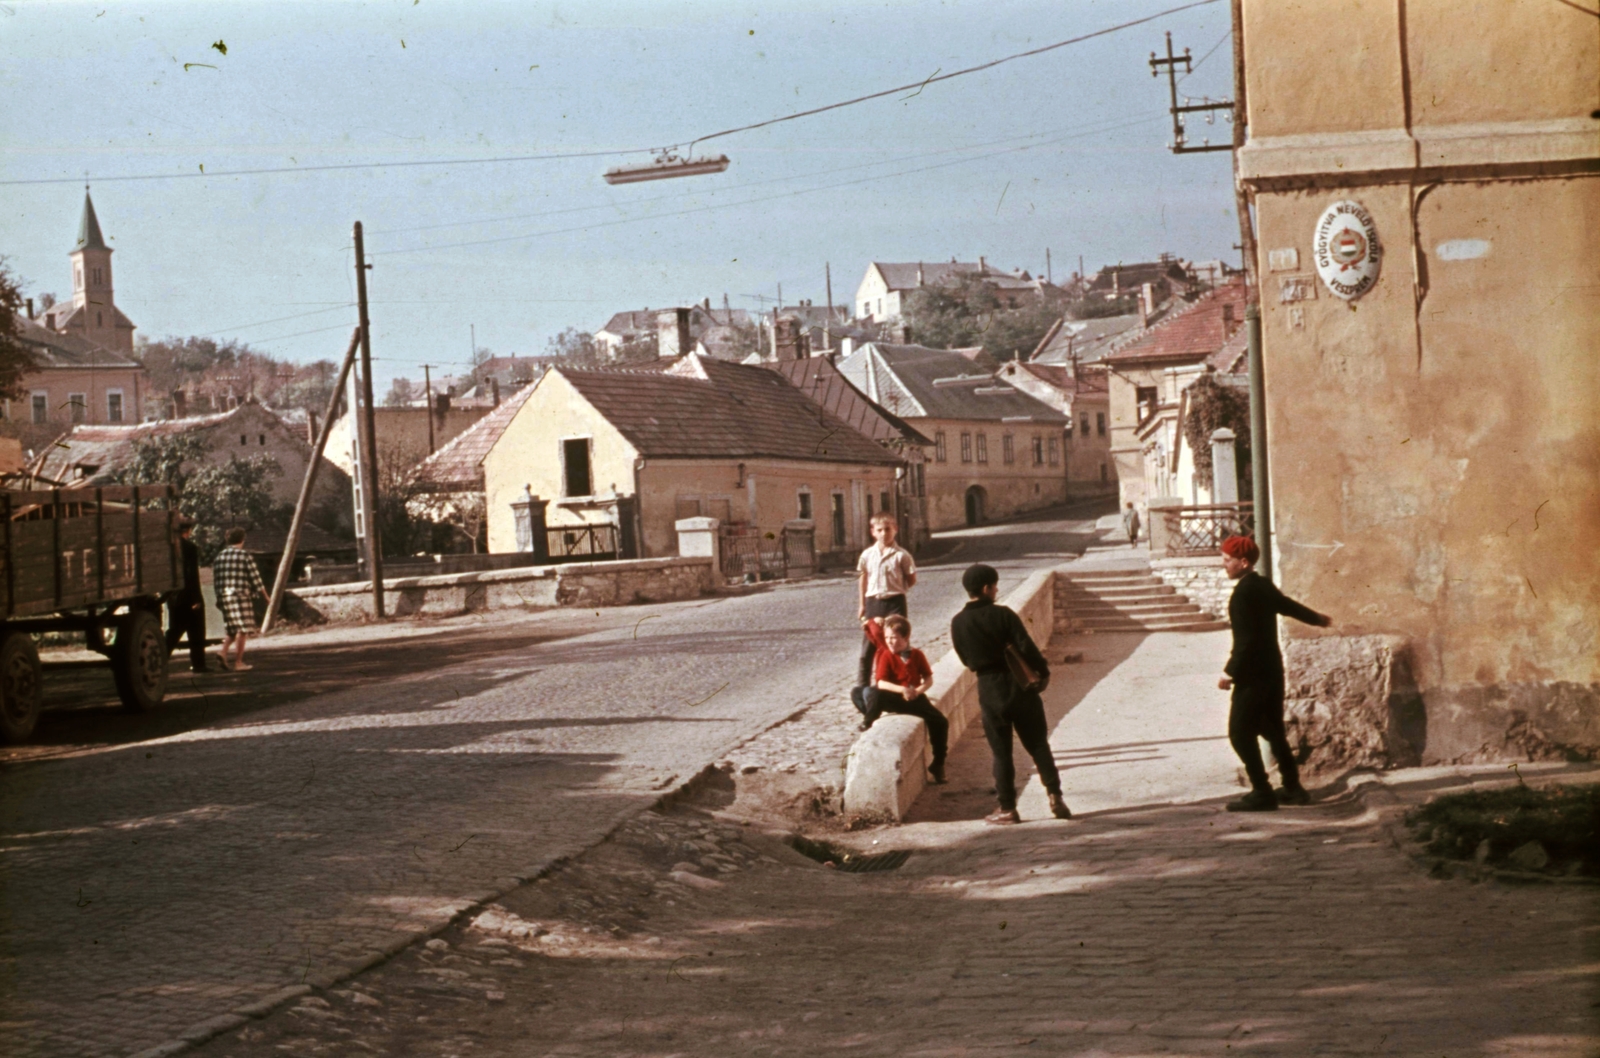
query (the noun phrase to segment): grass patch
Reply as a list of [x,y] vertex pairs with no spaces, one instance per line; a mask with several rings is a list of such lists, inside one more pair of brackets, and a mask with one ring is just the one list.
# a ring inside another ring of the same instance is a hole
[[[1537,788],[1522,786],[1445,795],[1409,812],[1405,821],[1429,854],[1451,859],[1472,860],[1482,864],[1552,874],[1578,874],[1600,878],[1600,784]],[[1535,842],[1548,862],[1541,864],[1539,852],[1528,847]]]

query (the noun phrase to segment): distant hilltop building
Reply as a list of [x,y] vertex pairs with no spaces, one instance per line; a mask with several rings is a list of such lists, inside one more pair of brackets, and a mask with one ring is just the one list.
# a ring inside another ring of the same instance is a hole
[[134,346],[133,337],[136,326],[115,306],[111,256],[114,251],[106,245],[91,198],[86,192],[77,240],[70,255],[73,267],[73,295],[70,305],[49,303],[30,315],[50,331],[78,338],[113,352],[131,354]]

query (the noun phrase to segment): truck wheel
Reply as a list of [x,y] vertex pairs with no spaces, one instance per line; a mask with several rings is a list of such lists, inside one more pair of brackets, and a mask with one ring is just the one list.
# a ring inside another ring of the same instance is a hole
[[168,656],[164,634],[157,616],[145,610],[134,610],[119,623],[111,657],[113,673],[119,695],[125,707],[132,711],[141,712],[160,703],[164,696],[168,677]]
[[22,632],[11,632],[0,646],[0,741],[15,743],[26,741],[34,731],[41,705],[41,665],[37,651],[31,637]]

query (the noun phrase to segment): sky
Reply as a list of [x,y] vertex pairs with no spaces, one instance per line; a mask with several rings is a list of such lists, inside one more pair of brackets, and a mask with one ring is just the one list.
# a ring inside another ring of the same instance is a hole
[[[871,260],[977,260],[1043,274],[1049,249],[1053,277],[1170,252],[1189,259],[1238,259],[1229,154],[1171,155],[1166,78],[1152,79],[1148,61],[1167,33],[1198,62],[1179,94],[1224,99],[1232,92],[1227,2],[1220,0],[1081,43],[873,101],[704,142],[694,152],[730,157],[725,174],[621,186],[604,183],[605,169],[650,161],[652,149],[910,83],[1165,11],[1185,0],[794,0],[773,4],[684,0],[552,2],[25,2],[1,0],[0,254],[30,295],[71,296],[70,260],[87,180],[113,257],[116,303],[146,337],[206,335],[297,361],[339,358],[356,317],[352,222],[366,229],[375,382],[462,370],[476,344],[502,354],[538,355],[566,327],[595,332],[616,311],[710,300],[757,310],[760,297],[824,302],[829,267],[835,304],[849,304]],[[1190,140],[1228,141],[1231,128],[1191,120]]]

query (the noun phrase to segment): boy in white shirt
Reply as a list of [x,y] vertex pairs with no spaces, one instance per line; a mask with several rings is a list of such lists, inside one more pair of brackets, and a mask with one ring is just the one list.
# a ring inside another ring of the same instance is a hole
[[[892,514],[881,512],[871,517],[870,526],[875,543],[863,551],[858,562],[858,619],[882,618],[892,614],[908,616],[906,594],[917,582],[915,562],[910,553],[896,544],[897,524]],[[870,637],[864,636],[859,659],[857,685],[851,692],[852,700],[864,716],[867,712],[866,691],[872,680],[873,664],[877,648]]]

